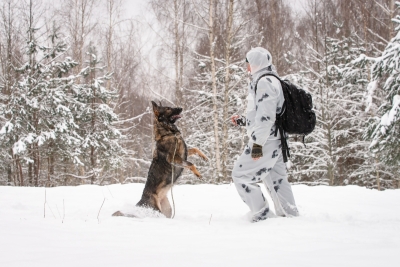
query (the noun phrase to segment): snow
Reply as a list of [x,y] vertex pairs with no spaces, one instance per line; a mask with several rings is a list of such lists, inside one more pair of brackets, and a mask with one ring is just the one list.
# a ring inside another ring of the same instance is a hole
[[13,152],[16,156],[17,155],[25,151],[26,149],[26,145],[23,140],[18,140],[13,146]]
[[8,121],[7,122],[6,121],[4,125],[0,130],[0,135],[3,135],[8,133],[11,132],[14,126],[14,124]]
[[369,83],[367,87],[367,93],[366,102],[367,106],[365,112],[369,112],[373,103],[373,98],[375,90],[376,91],[378,84],[378,82],[377,81],[373,81]]
[[241,201],[233,185],[182,185],[173,187],[176,206],[176,219],[156,218],[155,216],[144,218],[111,217],[112,213],[118,210],[125,212],[135,212],[134,204],[140,199],[144,184],[130,184],[125,185],[40,188],[0,187],[0,266],[16,267],[27,266],[242,266],[312,266],[394,266],[400,250],[400,190],[376,191],[354,186],[336,187],[294,185],[293,189],[301,216],[296,218],[274,218],[256,223],[249,223],[247,206]]
[[386,113],[382,116],[381,121],[381,125],[384,126],[390,126],[391,124],[395,119],[397,114],[398,114],[400,107],[400,95],[395,95],[393,98],[393,104],[391,109]]

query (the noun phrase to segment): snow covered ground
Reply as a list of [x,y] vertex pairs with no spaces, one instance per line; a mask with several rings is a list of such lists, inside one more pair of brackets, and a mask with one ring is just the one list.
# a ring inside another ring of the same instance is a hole
[[172,219],[150,217],[142,218],[110,217],[114,211],[135,212],[134,204],[139,200],[144,184],[130,184],[128,185],[63,187],[53,188],[32,188],[0,187],[0,266],[8,267],[83,266],[221,266],[319,266],[398,266],[400,249],[400,190],[389,190],[382,192],[353,186],[341,187],[309,187],[302,185],[292,186],[301,215],[297,218],[275,218],[252,224],[247,219],[247,208],[237,194],[233,185],[182,185],[174,187],[174,195],[176,206],[176,218]]

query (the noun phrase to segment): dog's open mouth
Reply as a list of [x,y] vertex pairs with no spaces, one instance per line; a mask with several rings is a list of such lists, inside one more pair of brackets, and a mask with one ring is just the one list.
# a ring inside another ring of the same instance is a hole
[[173,122],[174,122],[181,118],[182,117],[178,114],[176,115],[174,115],[170,117],[170,121]]

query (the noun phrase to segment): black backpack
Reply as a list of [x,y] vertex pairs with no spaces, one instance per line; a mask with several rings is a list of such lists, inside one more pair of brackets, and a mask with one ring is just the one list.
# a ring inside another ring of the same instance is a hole
[[286,80],[282,80],[274,74],[269,73],[260,76],[256,82],[255,89],[255,93],[257,90],[257,84],[260,79],[266,76],[273,76],[280,81],[285,101],[281,113],[276,114],[276,125],[275,136],[277,136],[277,131],[280,130],[282,149],[284,162],[287,162],[287,157],[290,157],[289,149],[288,147],[286,138],[284,133],[291,134],[303,135],[303,145],[305,135],[309,134],[314,130],[316,123],[316,117],[315,112],[311,109],[313,108],[312,101],[312,96],[307,92]]

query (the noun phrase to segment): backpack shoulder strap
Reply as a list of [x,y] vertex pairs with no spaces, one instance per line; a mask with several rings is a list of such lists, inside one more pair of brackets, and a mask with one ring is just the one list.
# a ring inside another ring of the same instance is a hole
[[267,76],[272,76],[278,79],[281,84],[282,87],[282,82],[283,82],[277,75],[270,73],[266,73],[268,74],[264,74],[259,77],[256,81],[254,91],[255,89],[255,94],[257,90],[257,86],[260,79]]

